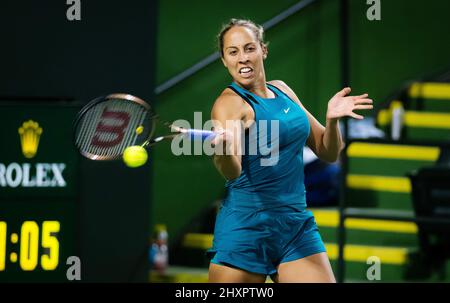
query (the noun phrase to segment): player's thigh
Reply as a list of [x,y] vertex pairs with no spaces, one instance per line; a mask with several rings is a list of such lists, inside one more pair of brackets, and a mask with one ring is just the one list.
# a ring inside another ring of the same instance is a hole
[[266,276],[261,274],[251,273],[240,269],[213,263],[210,263],[209,270],[209,282],[212,283],[264,283],[266,279]]
[[273,279],[281,283],[336,283],[335,278],[327,254],[323,252],[300,259],[283,263],[278,266],[277,276]]

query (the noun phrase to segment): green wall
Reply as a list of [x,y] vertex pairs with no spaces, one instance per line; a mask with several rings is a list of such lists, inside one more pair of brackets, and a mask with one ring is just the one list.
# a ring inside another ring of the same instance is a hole
[[415,79],[450,68],[450,42],[448,35],[450,24],[449,14],[450,8],[450,2],[441,0],[417,1],[400,0],[390,1],[381,1],[381,21],[366,21],[366,1],[360,1],[350,0],[351,5],[350,28],[351,34],[350,38],[351,76],[352,87],[358,91],[363,90],[369,92],[378,103],[389,94],[399,88],[403,82]]
[[[444,34],[449,25],[446,15],[450,8],[450,3],[436,0],[418,5],[406,0],[382,1],[381,21],[368,21],[366,17],[367,6],[366,1],[350,0],[350,83],[355,93],[369,92],[377,104],[405,80],[424,75],[450,65],[450,43]],[[270,41],[268,58],[265,62],[267,80],[281,79],[291,86],[308,109],[323,123],[329,98],[340,89],[340,58],[341,54],[340,37],[339,0],[321,0],[266,32],[266,40]],[[188,1],[164,0],[159,3],[157,71],[156,79],[159,85],[215,51],[215,37],[221,26],[232,17],[249,18],[260,24],[298,2],[285,0],[275,1],[260,0],[242,1],[233,0],[223,1]],[[170,144],[156,146],[152,153],[153,169],[153,223],[163,223],[167,224],[172,241],[197,213],[206,206],[221,198],[224,192],[224,180],[215,169],[211,160],[205,156],[174,156],[170,151]],[[211,107],[215,99],[231,80],[220,62],[216,62],[156,98],[156,108],[159,114],[167,120],[186,119],[193,123],[194,111],[202,111],[204,121],[209,119]]]

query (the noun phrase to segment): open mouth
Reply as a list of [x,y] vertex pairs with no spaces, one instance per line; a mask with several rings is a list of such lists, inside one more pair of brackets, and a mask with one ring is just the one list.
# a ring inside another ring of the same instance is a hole
[[249,76],[253,73],[253,69],[249,67],[244,67],[239,69],[239,74],[245,77]]

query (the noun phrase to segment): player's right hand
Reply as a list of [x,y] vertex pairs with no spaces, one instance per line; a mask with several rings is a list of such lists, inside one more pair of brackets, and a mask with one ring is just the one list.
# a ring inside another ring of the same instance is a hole
[[215,154],[218,155],[230,155],[234,154],[233,151],[234,136],[232,132],[226,129],[225,129],[214,130],[217,134],[211,142],[212,145],[215,149]]

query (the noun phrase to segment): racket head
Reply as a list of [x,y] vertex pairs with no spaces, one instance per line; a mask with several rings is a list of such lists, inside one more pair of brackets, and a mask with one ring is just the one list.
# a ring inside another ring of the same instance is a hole
[[121,93],[117,93],[96,98],[83,107],[77,115],[74,121],[74,142],[76,147],[84,157],[94,160],[116,160],[121,158],[124,151],[127,147],[135,145],[145,146],[151,138],[155,130],[156,120],[156,116],[148,103],[137,97],[129,94]]

